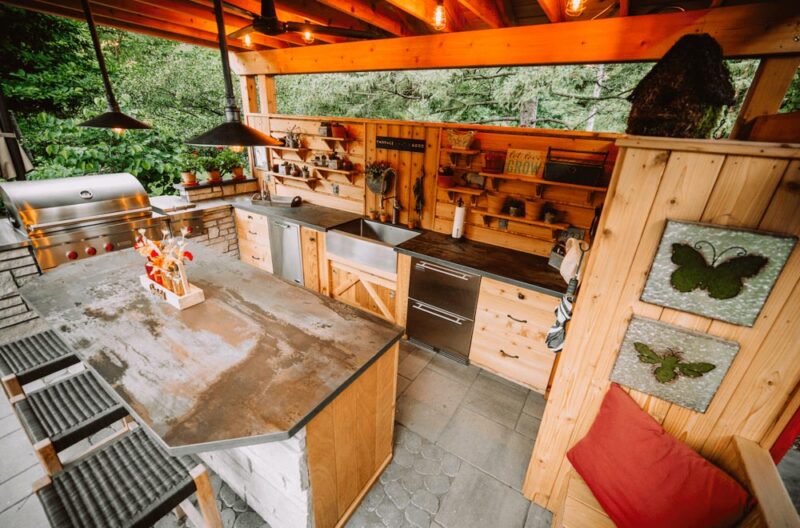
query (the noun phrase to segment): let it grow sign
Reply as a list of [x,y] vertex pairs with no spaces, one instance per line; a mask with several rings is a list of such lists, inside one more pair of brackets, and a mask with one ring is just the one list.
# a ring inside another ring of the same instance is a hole
[[537,177],[541,174],[544,164],[547,152],[543,151],[516,149],[508,149],[507,154],[504,172],[508,174],[531,176]]

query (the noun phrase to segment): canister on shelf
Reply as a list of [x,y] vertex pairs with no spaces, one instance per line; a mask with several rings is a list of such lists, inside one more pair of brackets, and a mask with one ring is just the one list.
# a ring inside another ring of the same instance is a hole
[[466,216],[466,208],[463,199],[459,197],[455,211],[453,223],[452,234],[452,238],[457,239],[461,238],[463,234]]

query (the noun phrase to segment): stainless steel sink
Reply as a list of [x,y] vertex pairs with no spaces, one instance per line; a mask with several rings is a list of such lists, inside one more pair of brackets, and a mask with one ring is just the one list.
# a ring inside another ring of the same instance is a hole
[[391,273],[396,273],[397,267],[397,260],[394,247],[419,235],[421,233],[401,227],[363,219],[357,219],[335,227],[326,234],[326,250],[329,254],[361,264],[368,267]]

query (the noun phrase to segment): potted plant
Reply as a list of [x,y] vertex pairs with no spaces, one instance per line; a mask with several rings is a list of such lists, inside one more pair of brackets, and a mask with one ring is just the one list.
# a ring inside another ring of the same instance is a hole
[[185,151],[180,154],[179,161],[182,170],[181,173],[182,183],[186,186],[192,186],[197,185],[196,173],[199,169],[199,153],[195,150],[190,151]]
[[509,197],[506,201],[504,208],[510,216],[516,217],[520,217],[524,216],[525,207],[525,203],[521,200],[515,198]]
[[221,181],[220,170],[220,164],[216,155],[210,154],[206,154],[206,155],[198,157],[198,163],[200,168],[207,173],[208,177],[206,181],[209,182],[216,182]]
[[390,216],[389,213],[384,210],[381,210],[379,214],[379,218],[382,223],[384,223],[388,222]]
[[244,178],[243,169],[244,161],[242,153],[235,152],[229,149],[225,149],[216,156],[219,163],[219,169],[223,175],[230,173],[233,179],[240,179]]
[[545,223],[552,224],[556,222],[558,217],[558,211],[550,204],[548,203],[543,206],[542,210],[543,214],[543,219]]

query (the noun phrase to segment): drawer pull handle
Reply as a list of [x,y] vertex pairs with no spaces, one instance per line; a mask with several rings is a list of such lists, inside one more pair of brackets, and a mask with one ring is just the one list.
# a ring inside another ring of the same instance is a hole
[[247,232],[251,235],[257,235],[257,233],[249,230],[248,228]]
[[518,292],[517,296],[519,300],[523,300],[525,299],[525,295],[523,293],[519,292]]
[[507,317],[513,321],[524,324],[526,324],[529,322],[526,320],[518,319],[509,314],[507,314]]
[[249,220],[253,220],[254,219],[253,216],[249,215],[247,215],[247,217]]
[[504,350],[500,349],[500,353],[505,357],[516,359],[519,359],[519,355],[515,355],[506,353]]
[[251,256],[252,259],[260,261],[261,259],[259,257],[255,256]]

